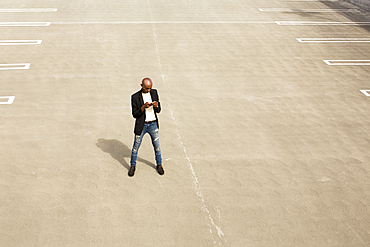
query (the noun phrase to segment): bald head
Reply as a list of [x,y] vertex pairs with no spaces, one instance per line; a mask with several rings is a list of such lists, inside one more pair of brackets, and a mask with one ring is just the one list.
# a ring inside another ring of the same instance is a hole
[[141,87],[142,85],[142,91],[143,93],[147,93],[150,92],[151,88],[152,88],[152,84],[153,84],[151,79],[149,78],[144,78],[142,81]]
[[149,86],[151,86],[152,84],[152,80],[149,78],[144,78],[142,81],[143,84],[147,86],[151,85]]

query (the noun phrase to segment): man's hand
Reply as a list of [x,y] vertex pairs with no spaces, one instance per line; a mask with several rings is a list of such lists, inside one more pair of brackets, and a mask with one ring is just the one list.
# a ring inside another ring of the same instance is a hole
[[155,101],[151,104],[156,108],[158,107],[158,103],[159,102]]
[[143,111],[145,111],[145,109],[151,107],[149,106],[153,105],[147,102],[141,107],[142,112]]

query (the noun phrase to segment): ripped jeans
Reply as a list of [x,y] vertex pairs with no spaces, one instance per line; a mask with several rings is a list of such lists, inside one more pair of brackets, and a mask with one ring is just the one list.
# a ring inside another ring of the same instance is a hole
[[147,133],[150,135],[154,149],[156,162],[157,166],[162,164],[161,151],[159,141],[159,131],[158,126],[156,122],[153,122],[149,124],[145,123],[141,135],[135,135],[134,143],[133,146],[131,154],[131,160],[130,162],[131,166],[136,166],[136,162],[139,148],[141,144],[144,135]]

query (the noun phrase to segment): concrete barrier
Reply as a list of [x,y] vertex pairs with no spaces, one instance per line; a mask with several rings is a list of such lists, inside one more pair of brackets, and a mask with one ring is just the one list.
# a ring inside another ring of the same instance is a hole
[[370,0],[344,0],[351,3],[352,3],[361,8],[366,10],[370,10]]

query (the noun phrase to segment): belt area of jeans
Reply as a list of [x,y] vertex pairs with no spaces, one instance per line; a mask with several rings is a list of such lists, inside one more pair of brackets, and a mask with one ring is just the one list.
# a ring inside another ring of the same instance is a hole
[[152,121],[148,121],[144,123],[149,124],[150,124],[154,122],[156,122],[156,120]]

